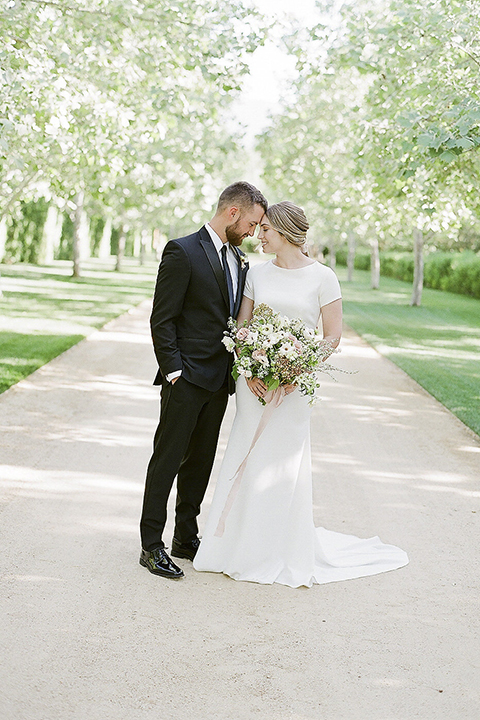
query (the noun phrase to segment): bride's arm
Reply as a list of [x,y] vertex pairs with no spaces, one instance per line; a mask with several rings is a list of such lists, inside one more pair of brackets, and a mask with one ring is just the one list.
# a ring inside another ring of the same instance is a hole
[[337,347],[340,341],[342,332],[342,300],[338,299],[322,307],[321,310],[323,333],[323,339],[329,341],[335,349]]
[[254,301],[244,295],[242,301],[237,319],[237,327],[242,327],[245,321],[249,323],[252,317],[253,313]]

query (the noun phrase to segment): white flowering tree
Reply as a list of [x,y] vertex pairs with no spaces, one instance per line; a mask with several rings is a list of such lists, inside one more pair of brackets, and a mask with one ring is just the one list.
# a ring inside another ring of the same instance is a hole
[[222,164],[233,143],[219,127],[225,109],[240,85],[242,75],[246,72],[245,55],[264,40],[258,16],[237,0],[226,7],[217,0],[180,0],[174,4],[159,0],[0,0],[0,198],[0,218],[40,182],[47,184],[50,192],[68,202],[75,219],[75,227],[80,229],[86,204],[105,205],[108,215],[123,217],[126,213],[141,219],[173,203],[186,210],[192,200],[209,193],[206,178],[215,166],[221,174]]

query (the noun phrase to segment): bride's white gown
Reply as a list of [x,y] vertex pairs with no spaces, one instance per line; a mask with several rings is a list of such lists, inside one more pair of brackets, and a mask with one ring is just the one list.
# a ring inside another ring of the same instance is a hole
[[[195,570],[225,573],[234,579],[268,584],[276,582],[293,587],[308,586],[376,574],[398,568],[408,563],[407,554],[397,547],[383,544],[378,537],[363,539],[315,527],[313,517],[311,458],[310,449],[310,421],[311,409],[306,398],[296,391],[285,397],[282,404],[275,409],[249,457],[236,495],[226,518],[223,536],[215,535],[236,471],[247,454],[264,409],[241,377],[236,388],[236,414],[201,543],[194,562]],[[311,327],[316,326],[322,306],[340,298],[340,289],[335,275],[331,269],[318,263],[297,269],[282,269],[269,261],[250,269],[244,293],[256,304],[266,303],[276,311],[291,318],[299,317]]]

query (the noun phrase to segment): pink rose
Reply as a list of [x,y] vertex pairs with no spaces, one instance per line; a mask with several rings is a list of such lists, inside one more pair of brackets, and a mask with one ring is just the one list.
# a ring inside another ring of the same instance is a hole
[[249,332],[248,328],[244,327],[240,328],[239,328],[236,334],[237,339],[240,341],[244,341],[248,336]]
[[260,361],[265,357],[266,357],[266,351],[263,349],[256,349],[258,350],[254,350],[252,354],[252,358],[255,360]]

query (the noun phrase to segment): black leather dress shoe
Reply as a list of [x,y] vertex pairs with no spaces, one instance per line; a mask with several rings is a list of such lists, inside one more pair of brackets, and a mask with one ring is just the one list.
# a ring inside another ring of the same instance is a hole
[[142,549],[139,563],[145,567],[152,573],[166,578],[177,579],[183,577],[184,575],[183,571],[173,562],[166,552],[164,548],[158,548],[151,551],[146,551]]
[[193,540],[186,543],[180,543],[173,537],[172,544],[172,555],[176,557],[189,559],[193,560],[195,556],[200,545],[200,538],[194,538]]

